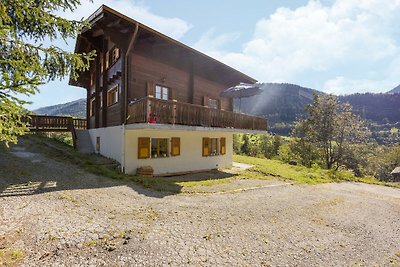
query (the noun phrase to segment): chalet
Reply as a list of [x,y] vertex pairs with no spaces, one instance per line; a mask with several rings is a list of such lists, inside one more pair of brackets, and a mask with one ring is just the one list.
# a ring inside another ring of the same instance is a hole
[[154,174],[167,174],[214,169],[232,164],[232,138],[234,132],[265,132],[267,127],[266,119],[233,112],[233,102],[231,98],[219,97],[222,91],[241,82],[254,84],[256,80],[220,62],[142,24],[104,5],[89,17],[90,27],[86,28],[77,38],[75,52],[81,53],[96,50],[96,56],[88,71],[81,73],[77,80],[70,80],[70,84],[85,88],[87,92],[87,130],[78,132],[78,138],[85,139],[85,135],[94,151],[110,158],[117,160],[125,173],[135,173],[138,167],[151,166],[154,170]]

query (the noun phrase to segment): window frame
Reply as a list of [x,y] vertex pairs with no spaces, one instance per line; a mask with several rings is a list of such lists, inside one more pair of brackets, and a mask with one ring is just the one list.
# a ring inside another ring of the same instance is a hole
[[[151,138],[150,143],[150,158],[154,159],[157,158],[167,158],[170,156],[169,139],[170,138]],[[160,146],[161,141],[165,141],[166,143],[166,149],[167,149],[166,153],[161,153]],[[153,155],[153,139],[154,141],[155,139],[157,148],[155,149],[157,150],[155,158]]]
[[[118,104],[119,98],[119,85],[117,84],[107,91],[107,107],[109,107],[116,104],[117,102]],[[112,94],[112,90],[113,91],[117,92],[115,93],[116,97],[115,98],[115,102],[111,103],[110,98],[111,100],[110,95]]]
[[208,98],[208,101],[207,106],[210,108],[214,109],[218,109],[219,104],[218,103],[218,99]]
[[[226,154],[226,138],[224,137],[219,138],[217,137],[203,137],[202,140],[202,156],[205,157],[217,156],[221,156]],[[213,147],[215,143],[215,150]]]
[[[156,84],[154,88],[154,96],[156,99],[165,100],[170,100],[171,90],[171,88],[163,85],[157,84]],[[157,97],[157,89],[160,88],[160,97]],[[167,95],[167,99],[164,98],[165,91],[167,92],[166,97]]]

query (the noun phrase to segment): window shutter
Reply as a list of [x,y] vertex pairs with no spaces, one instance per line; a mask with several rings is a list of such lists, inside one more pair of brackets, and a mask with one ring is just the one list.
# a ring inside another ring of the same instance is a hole
[[174,90],[172,88],[168,88],[168,93],[169,95],[168,96],[169,100],[174,100],[174,93],[173,95]]
[[172,147],[171,152],[171,156],[179,156],[180,154],[180,138],[178,137],[175,137],[171,138],[171,145]]
[[150,96],[154,97],[155,95],[155,83],[153,82],[147,82],[147,96]]
[[209,97],[208,96],[204,96],[203,99],[203,106],[209,107],[208,106]]
[[221,99],[218,99],[217,101],[218,109],[221,110],[222,108],[222,103]]
[[210,141],[209,143],[209,138],[205,137],[203,138],[202,147],[202,156],[204,157],[209,156],[209,152],[210,150],[209,145]]
[[226,153],[226,138],[224,137],[223,136],[220,140],[220,153],[221,155],[225,155]]
[[141,159],[145,159],[150,158],[150,138],[146,137],[139,137],[138,140],[138,158]]

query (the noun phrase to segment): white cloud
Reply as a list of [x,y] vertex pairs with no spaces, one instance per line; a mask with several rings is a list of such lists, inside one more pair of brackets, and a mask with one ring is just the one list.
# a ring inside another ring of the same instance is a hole
[[[369,77],[369,73],[358,73],[358,76],[365,75],[365,79],[355,79],[347,76],[353,73],[342,73],[344,77],[340,79],[342,69],[349,66],[355,66],[352,72],[357,73],[359,69],[364,69],[371,65],[376,67],[383,62],[394,60],[400,61],[400,54],[399,41],[393,26],[400,24],[400,0],[338,0],[329,5],[325,5],[319,1],[310,0],[307,5],[295,9],[279,8],[270,17],[260,19],[255,26],[253,38],[246,43],[241,51],[234,53],[215,51],[214,47],[208,51],[202,50],[262,81],[271,81],[294,82],[301,80],[309,73],[325,75],[329,73],[335,73],[333,77],[328,77],[329,81],[325,82],[325,86],[334,84],[337,92],[343,93],[353,84],[346,85],[345,82],[353,80],[358,82],[362,81],[363,88],[371,88],[396,83],[394,80],[382,83],[378,81],[385,79],[399,79],[400,69],[388,66],[379,66],[379,74]],[[394,76],[388,72],[395,72]]]
[[151,12],[150,8],[144,5],[143,3],[131,0],[94,0],[93,2],[82,0],[81,4],[74,12],[60,13],[58,14],[71,19],[79,20],[83,18],[86,18],[95,11],[103,4],[108,6],[127,16],[132,18],[173,38],[178,39],[182,38],[187,31],[193,26],[179,18],[157,15]]
[[393,83],[389,80],[381,80],[359,79],[360,80],[354,79],[348,79],[342,76],[338,76],[325,82],[323,86],[323,92],[339,95],[344,95],[356,93],[374,92],[379,93],[377,92],[382,92],[389,91],[389,89],[393,88],[398,85]]

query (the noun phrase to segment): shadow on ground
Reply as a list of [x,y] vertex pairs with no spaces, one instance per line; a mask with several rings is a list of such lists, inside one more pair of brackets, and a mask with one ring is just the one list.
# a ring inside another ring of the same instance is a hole
[[38,136],[31,135],[20,139],[18,144],[12,146],[8,149],[4,147],[0,148],[0,197],[31,195],[55,191],[102,188],[120,186],[129,186],[138,193],[149,197],[162,198],[166,196],[180,193],[183,187],[181,182],[198,182],[204,180],[209,181],[234,177],[234,174],[218,171],[212,171],[187,175],[167,177],[141,177],[121,174],[116,169],[112,162],[98,155],[82,155],[63,143]]

